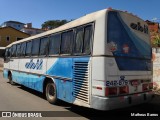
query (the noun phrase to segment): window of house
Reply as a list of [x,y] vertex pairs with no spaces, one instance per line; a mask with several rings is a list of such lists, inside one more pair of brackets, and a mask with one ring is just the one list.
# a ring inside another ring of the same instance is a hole
[[46,38],[42,38],[40,44],[40,51],[39,55],[47,55],[48,53],[48,44],[49,40],[48,37],[44,37]]
[[20,55],[21,56],[23,56],[24,58],[25,54],[26,44],[26,42],[24,42],[21,44]]
[[32,41],[32,56],[38,56],[39,54],[39,49],[40,43],[40,39],[36,39]]
[[26,43],[26,54],[24,55],[29,56],[31,55],[32,42],[33,41],[30,41]]
[[55,55],[59,54],[60,50],[60,49],[61,35],[59,34],[55,34],[57,35],[53,35],[50,37],[49,48],[49,55]]
[[61,50],[61,54],[71,54],[72,53],[72,49],[73,37],[73,31],[70,31],[62,33],[62,37]]
[[6,38],[7,43],[8,42],[10,41],[10,37],[8,35]]

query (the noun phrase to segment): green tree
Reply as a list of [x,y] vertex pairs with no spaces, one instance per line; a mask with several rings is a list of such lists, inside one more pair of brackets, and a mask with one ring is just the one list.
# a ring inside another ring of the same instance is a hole
[[45,22],[41,25],[43,30],[44,29],[50,30],[56,28],[69,22],[71,21],[63,20],[49,20]]
[[153,47],[160,47],[160,33],[155,32],[151,32],[151,42]]

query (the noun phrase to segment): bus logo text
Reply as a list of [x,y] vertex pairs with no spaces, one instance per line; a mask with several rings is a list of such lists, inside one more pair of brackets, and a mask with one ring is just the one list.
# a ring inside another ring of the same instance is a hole
[[148,34],[148,26],[147,25],[141,26],[140,22],[137,22],[137,24],[135,23],[131,23],[130,26],[132,29],[142,32]]
[[25,68],[28,69],[32,69],[41,70],[42,69],[43,61],[42,59],[37,59],[37,62],[36,63],[32,61],[34,60],[32,58],[29,63],[28,61],[25,65]]

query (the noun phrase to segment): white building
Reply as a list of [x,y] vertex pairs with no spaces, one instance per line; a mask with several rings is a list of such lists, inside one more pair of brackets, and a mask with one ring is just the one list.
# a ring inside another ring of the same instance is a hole
[[3,23],[2,23],[0,27],[12,27],[18,30],[20,30],[25,27],[23,26],[26,24],[16,21],[7,21]]
[[2,23],[0,27],[11,27],[21,31],[28,34],[33,35],[35,35],[43,32],[46,31],[41,29],[35,28],[32,27],[32,23],[27,23],[27,24],[16,21],[7,21],[3,23]]
[[24,26],[21,30],[23,32],[27,33],[31,35],[35,35],[46,31],[42,29],[34,28],[32,27],[32,23],[28,23],[25,25]]

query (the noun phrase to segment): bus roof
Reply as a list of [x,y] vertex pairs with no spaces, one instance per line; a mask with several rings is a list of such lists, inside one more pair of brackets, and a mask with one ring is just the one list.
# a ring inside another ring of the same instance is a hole
[[7,47],[0,47],[1,50],[2,48],[2,50],[6,48]]
[[[30,40],[42,37],[48,35],[55,33],[59,33],[58,32],[66,30],[72,28],[85,24],[90,23],[96,21],[96,19],[97,19],[102,16],[106,15],[106,12],[109,11],[116,11],[123,12],[123,11],[112,9],[108,8],[110,9],[105,9],[95,12],[91,13],[77,19],[63,25],[57,28],[50,30],[47,31],[33,36],[29,37],[19,41],[14,42],[8,45],[8,46],[5,48],[10,47],[15,44],[16,44]],[[136,17],[138,16],[133,16]]]

